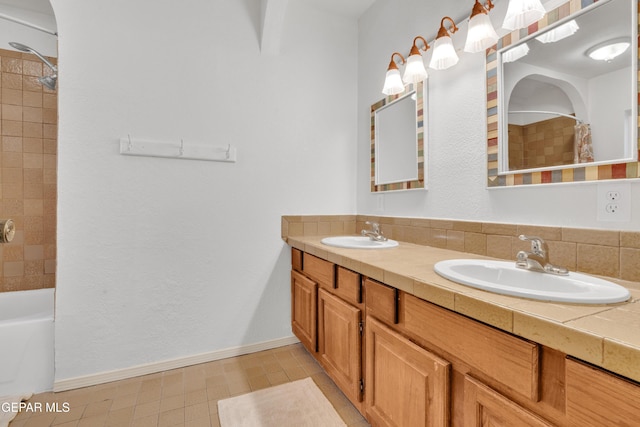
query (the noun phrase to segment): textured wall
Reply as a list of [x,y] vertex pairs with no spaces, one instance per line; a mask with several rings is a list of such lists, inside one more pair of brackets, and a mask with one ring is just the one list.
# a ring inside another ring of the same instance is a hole
[[[293,1],[288,3],[279,54],[267,56],[260,53],[259,2],[194,0],[185,2],[146,0],[91,0],[79,2],[53,1],[59,32],[60,91],[59,210],[59,256],[56,307],[56,381],[266,341],[291,336],[289,300],[290,254],[280,236],[280,216],[285,213],[355,212],[356,71],[357,39],[356,21],[338,18]],[[237,164],[123,156],[118,153],[118,139],[129,134],[134,138],[234,145],[238,151]]]

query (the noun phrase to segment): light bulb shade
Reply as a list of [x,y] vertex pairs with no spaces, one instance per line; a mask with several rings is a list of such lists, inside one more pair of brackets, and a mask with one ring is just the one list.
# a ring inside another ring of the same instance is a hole
[[509,3],[507,11],[503,24],[503,28],[510,30],[515,30],[525,28],[541,19],[547,13],[539,0],[509,0]]
[[529,51],[529,47],[527,43],[522,43],[522,44],[515,46],[506,51],[502,53],[502,62],[504,63],[513,62],[527,55]]
[[568,22],[550,30],[539,36],[535,38],[542,43],[553,43],[559,41],[576,33],[579,29],[579,27],[575,20],[572,20]]
[[499,37],[494,29],[488,14],[484,13],[479,13],[472,17],[469,22],[467,38],[464,49],[465,52],[475,53],[483,51],[497,43]]
[[401,78],[399,70],[395,68],[387,70],[384,86],[381,92],[386,95],[393,95],[398,94],[403,92],[405,88]]
[[598,45],[592,48],[587,51],[587,55],[591,58],[595,60],[601,60],[606,62],[610,62],[616,57],[620,55],[626,51],[630,47],[630,42],[625,40],[614,40],[604,44]]
[[403,78],[404,83],[408,84],[410,83],[415,84],[419,82],[424,81],[428,76],[427,72],[424,65],[422,57],[420,54],[413,54],[408,57],[404,73]]
[[443,36],[436,39],[431,60],[429,66],[430,68],[438,70],[444,70],[456,64],[459,60],[452,42],[451,37],[447,36]]

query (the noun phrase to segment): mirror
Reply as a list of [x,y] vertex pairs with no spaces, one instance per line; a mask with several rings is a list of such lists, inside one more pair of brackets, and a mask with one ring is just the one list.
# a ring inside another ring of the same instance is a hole
[[[568,2],[551,11],[541,20],[527,29],[513,32],[500,39],[496,50],[487,51],[488,124],[488,187],[638,177],[637,102],[637,2],[625,0],[590,1],[586,2]],[[608,61],[591,59],[588,55],[595,47],[612,40],[629,42],[629,46],[622,54]]]
[[419,189],[425,188],[424,171],[424,102],[426,95],[426,85],[422,82],[415,85],[407,85],[403,93],[386,97],[371,106],[371,192]]

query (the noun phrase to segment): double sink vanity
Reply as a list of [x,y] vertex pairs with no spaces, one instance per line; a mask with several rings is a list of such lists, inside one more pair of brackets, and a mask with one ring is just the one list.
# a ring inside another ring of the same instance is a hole
[[[532,426],[577,426],[634,425],[640,417],[640,339],[621,341],[620,330],[638,327],[640,283],[572,272],[553,274],[516,267],[516,261],[498,260],[475,254],[371,236],[356,236],[352,227],[332,229],[323,235],[317,227],[294,227],[293,220],[283,217],[283,237],[292,249],[291,299],[292,330],[338,386],[372,425],[405,426],[474,426],[487,425]],[[505,289],[482,290],[484,284],[537,294],[524,297]],[[587,325],[606,321],[611,334]],[[477,283],[463,284],[466,279]]]

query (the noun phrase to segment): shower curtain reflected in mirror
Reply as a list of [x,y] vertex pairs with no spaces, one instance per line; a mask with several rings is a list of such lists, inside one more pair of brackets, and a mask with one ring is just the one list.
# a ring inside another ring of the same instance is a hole
[[594,162],[594,156],[592,142],[590,125],[585,123],[580,123],[575,126],[574,160],[574,164]]

